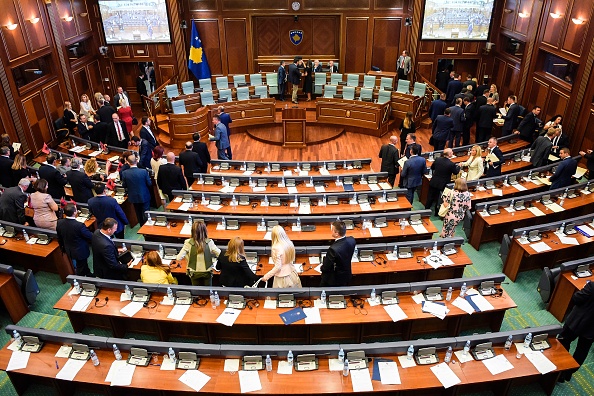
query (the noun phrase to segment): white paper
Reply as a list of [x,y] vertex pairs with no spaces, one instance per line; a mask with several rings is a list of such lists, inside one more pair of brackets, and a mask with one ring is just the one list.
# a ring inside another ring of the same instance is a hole
[[564,211],[565,209],[556,203],[552,203],[544,206],[556,213]]
[[135,365],[128,364],[126,363],[118,370],[114,372],[111,381],[111,386],[128,386],[131,384],[132,380],[136,367]]
[[540,210],[539,208],[534,207],[530,207],[528,208],[527,208],[533,215],[538,216],[545,216],[545,213]]
[[246,371],[242,370],[238,372],[239,377],[240,387],[241,393],[245,393],[250,392],[257,391],[262,389],[258,371]]
[[[162,300],[160,304],[162,305],[169,306],[173,306],[175,301],[175,298],[171,299],[166,295],[164,295]],[[126,293],[122,293],[123,296]]]
[[470,314],[474,313],[475,311],[474,309],[467,300],[463,299],[464,298],[457,297],[451,304],[455,306],[467,313]]
[[180,235],[191,235],[191,232],[192,224],[185,222],[183,226],[180,230]]
[[559,239],[562,244],[573,245],[579,245],[579,243],[576,238],[572,238],[564,236],[559,236]]
[[[133,259],[129,266],[129,268],[132,268],[136,266],[141,262],[142,258],[143,257],[138,257],[134,259]],[[124,292],[123,294],[125,294]]]
[[536,251],[538,253],[540,253],[546,251],[551,250],[551,247],[544,242],[540,241],[542,242],[534,243],[530,244],[530,247]]
[[446,306],[432,302],[433,301],[425,301],[423,305],[422,310],[424,312],[429,313],[443,320],[449,311]]
[[326,191],[324,186],[323,185],[319,185],[314,187],[316,192],[321,193],[325,193],[325,191]]
[[500,189],[493,189],[492,192],[493,195],[496,196],[503,196],[503,191]]
[[72,349],[72,346],[62,345],[57,352],[56,351],[55,357],[64,358],[68,358]]
[[297,194],[298,192],[297,187],[287,187],[287,190],[288,194]]
[[389,305],[385,305],[383,306],[385,310],[392,320],[395,322],[402,320],[409,318],[408,317],[398,304],[393,304]]
[[292,171],[290,170],[284,170],[283,172],[283,176],[292,176]]
[[183,383],[197,392],[199,392],[209,381],[212,378],[198,370],[186,370],[184,374],[178,380]]
[[278,363],[277,372],[278,374],[287,375],[291,375],[293,370],[293,365],[288,363],[288,361],[279,361]]
[[315,307],[312,307],[308,308],[303,308],[304,312],[306,316],[305,321],[306,324],[318,324],[322,323],[319,308]]
[[415,367],[416,365],[414,358],[408,359],[408,356],[406,355],[400,355],[399,357],[398,355],[398,360],[402,368],[406,368]]
[[225,309],[221,314],[216,320],[217,322],[229,327],[232,326],[241,312],[241,310],[232,308],[225,308]]
[[93,297],[85,296],[79,296],[75,304],[73,306],[71,310],[74,311],[81,312],[86,311],[86,310],[93,300]]
[[431,367],[431,370],[437,378],[442,384],[446,389],[461,382],[461,380],[457,376],[446,363],[441,363]]
[[392,188],[392,187],[389,183],[385,182],[380,182],[382,183],[378,183],[380,187],[384,190],[391,190]]
[[372,209],[370,205],[370,203],[362,203],[360,204],[359,204],[361,211],[371,211]]
[[249,176],[253,174],[255,172],[253,171],[244,171],[243,174],[245,176]]
[[125,360],[116,360],[112,362],[112,363],[109,370],[104,382],[111,382],[115,372],[122,369],[126,364],[127,364]]
[[321,273],[322,272],[321,267],[322,269],[322,264],[320,264],[313,268],[314,270],[315,271],[319,273]]
[[103,152],[102,151],[101,149],[98,150],[93,152],[87,155],[90,157],[95,157]]
[[275,309],[277,308],[277,304],[276,300],[268,299],[266,300],[265,300],[263,308],[266,309]]
[[370,236],[373,237],[382,237],[383,235],[381,228],[371,227],[370,229],[369,227]]
[[185,315],[188,311],[191,305],[175,305],[167,317],[168,319],[179,320],[183,320],[183,319]]
[[379,186],[376,184],[368,184],[368,188],[372,191],[377,191],[381,190],[380,186]]
[[320,257],[318,256],[309,256],[308,259],[309,263],[313,265],[316,264],[320,264]]
[[373,307],[373,306],[377,306],[382,304],[381,303],[379,296],[375,296],[377,297],[373,300],[370,298],[368,298],[366,299],[369,305]]
[[61,370],[57,373],[55,378],[70,381],[72,381],[85,364],[87,361],[84,360],[68,359],[66,363],[62,366]]
[[22,369],[26,369],[30,355],[30,352],[17,351],[13,351],[10,359],[8,363],[6,371],[10,371]]
[[219,191],[223,193],[232,193],[234,192],[236,187],[234,186],[229,186],[229,185],[220,189]]
[[124,307],[125,308],[120,309],[120,312],[127,316],[132,317],[143,308],[143,303],[141,302],[131,302]]
[[553,371],[558,367],[554,364],[540,351],[527,350],[523,353],[528,359],[541,374],[546,374]]
[[178,197],[174,198],[173,202],[180,203],[182,202],[182,197]]
[[311,206],[308,204],[300,204],[299,206],[298,213],[301,214],[310,214],[311,212]]
[[211,210],[216,211],[220,210],[223,206],[221,205],[210,204],[206,206],[207,208]]
[[326,176],[330,175],[330,172],[325,168],[320,168],[319,171],[320,174],[324,176]]
[[527,188],[518,183],[517,184],[513,184],[512,186],[519,191],[526,191],[527,189]]
[[21,143],[17,142],[13,142],[12,145],[13,150],[15,151],[19,151],[20,147],[21,147]]
[[170,359],[169,358],[166,354],[163,358],[163,361],[161,365],[160,370],[167,371],[174,371],[176,368],[176,362]]
[[464,363],[469,362],[474,360],[471,354],[469,353],[468,352],[465,356],[463,350],[457,350],[459,351],[455,351],[454,353],[460,363]]
[[224,364],[224,372],[235,372],[239,371],[240,359],[225,359]]
[[364,369],[354,370],[350,370],[352,386],[354,392],[373,392],[373,386],[368,368]]
[[77,291],[74,287],[69,291],[68,295],[70,296],[74,295],[78,295],[80,294],[80,290]]
[[401,380],[399,375],[398,368],[396,362],[392,361],[393,362],[389,362],[379,361],[378,366],[382,385],[401,385]]
[[420,304],[424,301],[425,301],[424,295],[421,293],[416,294],[412,295],[412,298],[415,303]]
[[322,303],[323,302],[319,299],[315,299],[317,300],[314,300],[314,307],[320,309],[327,308],[326,304]]
[[421,224],[419,225],[412,225],[413,230],[418,234],[424,234],[428,233],[428,230],[424,227],[425,226]]
[[263,239],[266,240],[271,240],[271,233],[272,232],[268,231],[264,234]]
[[492,310],[494,310],[494,308],[490,302],[484,297],[481,295],[477,293],[478,294],[475,294],[470,297],[477,307],[481,312]]
[[486,367],[491,373],[492,375],[496,375],[506,371],[514,369],[514,367],[504,355],[498,355],[492,358],[483,360],[482,361]]

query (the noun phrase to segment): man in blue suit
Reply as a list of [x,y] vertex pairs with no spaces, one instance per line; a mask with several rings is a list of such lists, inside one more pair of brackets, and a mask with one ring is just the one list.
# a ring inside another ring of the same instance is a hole
[[230,130],[230,125],[232,122],[231,116],[227,113],[226,114],[224,106],[219,106],[217,110],[220,121],[225,127],[225,128],[227,132],[227,137],[229,140],[229,145],[226,150],[226,153],[229,160],[232,160],[232,153],[230,143],[230,139],[229,137],[231,133]]
[[444,114],[438,116],[433,124],[433,133],[432,135],[434,143],[434,147],[436,151],[443,150],[450,135],[454,126],[454,122],[450,116],[451,112],[449,108],[444,111]]
[[88,206],[91,212],[96,217],[97,227],[101,228],[103,221],[107,218],[113,218],[117,221],[118,225],[117,231],[115,233],[116,238],[120,239],[124,239],[125,224],[129,224],[128,219],[118,203],[113,197],[108,197],[105,193],[105,184],[100,183],[96,183],[94,189],[96,196],[88,201]]
[[508,108],[505,116],[501,117],[504,119],[504,123],[502,127],[502,136],[507,136],[511,134],[517,128],[519,124],[518,117],[522,115],[522,110],[520,106],[516,102],[516,96],[510,95],[507,100]]
[[555,173],[551,176],[550,181],[551,183],[550,190],[566,187],[572,184],[572,177],[575,173],[577,169],[577,161],[570,156],[570,150],[567,148],[561,148],[559,154],[562,160],[557,167]]
[[443,114],[445,109],[448,108],[448,104],[446,102],[446,97],[445,93],[441,93],[440,98],[432,102],[429,109],[429,116],[433,123],[438,116]]
[[422,185],[422,178],[426,169],[426,162],[425,158],[419,156],[419,146],[414,144],[411,148],[411,156],[405,163],[401,174],[401,178],[403,181],[403,185],[407,190],[406,197],[411,204],[413,203],[414,195],[416,188]]
[[229,160],[226,151],[230,145],[226,128],[221,122],[219,115],[214,115],[212,121],[215,128],[214,135],[209,135],[209,140],[215,142],[217,149],[218,159]]
[[121,174],[122,186],[127,189],[127,199],[133,204],[138,221],[141,227],[146,221],[145,216],[145,212],[149,210],[150,204],[150,189],[152,185],[147,169],[138,168],[137,163],[137,159],[135,155],[131,155],[126,159],[130,166],[130,168]]
[[463,87],[463,85],[461,81],[461,76],[458,72],[454,75],[454,79],[449,82],[447,86],[446,95],[446,102],[449,104],[453,105],[454,103],[454,99],[455,95],[456,95],[462,91]]
[[90,255],[89,244],[92,238],[92,234],[85,224],[76,220],[76,216],[77,210],[74,204],[68,203],[64,209],[65,218],[58,219],[56,228],[59,244],[62,250],[71,260],[76,270],[76,274],[80,276],[93,276],[88,266],[87,260]]
[[287,79],[287,73],[285,67],[285,60],[281,61],[278,70],[278,80],[279,98],[280,102],[285,100],[284,95]]
[[449,108],[450,112],[450,117],[453,122],[453,126],[450,133],[448,141],[448,147],[452,148],[460,146],[461,137],[464,128],[465,116],[464,110],[462,107],[462,99],[457,97],[455,105]]
[[141,120],[142,126],[140,129],[140,139],[144,139],[148,142],[148,146],[151,152],[158,144],[155,136],[151,128],[151,120],[148,116],[143,116]]
[[97,277],[101,278],[119,280],[127,280],[127,263],[123,264],[118,261],[118,251],[112,239],[113,236],[118,226],[117,222],[112,218],[107,218],[103,223],[102,227],[94,232],[92,239],[93,261],[94,270]]

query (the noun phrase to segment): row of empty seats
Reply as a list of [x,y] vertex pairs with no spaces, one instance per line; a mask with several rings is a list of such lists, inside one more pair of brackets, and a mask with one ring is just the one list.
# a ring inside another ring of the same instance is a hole
[[[247,88],[248,86],[263,87],[267,87],[271,95],[278,94],[278,82],[276,73],[267,73],[265,77],[266,83],[264,84],[261,74],[251,74],[249,85],[245,79],[245,75],[239,75],[233,76],[233,83],[235,88]],[[199,79],[199,87],[195,87],[194,81],[181,82],[182,95],[188,95],[193,94],[196,92],[209,92],[213,91],[213,85],[210,78]],[[215,89],[222,91],[228,90],[230,93],[229,84],[229,79],[227,75],[222,77],[216,77],[214,90]],[[166,85],[166,94],[168,98],[177,98],[180,94],[177,84]]]
[[[342,89],[342,94],[337,94],[337,85],[326,85],[325,84],[323,98],[338,98],[350,100],[355,100],[355,87],[349,86],[344,86]],[[373,88],[361,88],[359,92],[359,99],[363,101],[373,101]],[[386,103],[390,101],[391,97],[392,91],[388,90],[379,90],[377,102],[380,103]]]
[[[217,103],[221,103],[233,101],[232,89],[227,88],[218,90],[218,99],[216,103],[214,99],[213,91],[204,91],[200,92],[200,101],[202,106],[211,105]],[[269,95],[269,87],[265,85],[254,86],[254,95],[250,95],[249,88],[248,86],[238,87],[236,90],[236,100],[239,101],[254,99],[267,98]],[[174,114],[182,114],[187,112],[184,99],[178,100],[171,100],[171,109]]]

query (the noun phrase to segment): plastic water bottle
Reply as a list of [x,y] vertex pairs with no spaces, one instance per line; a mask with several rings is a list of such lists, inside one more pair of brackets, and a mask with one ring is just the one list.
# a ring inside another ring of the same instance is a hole
[[243,163],[243,167],[242,165],[243,170],[246,170],[247,168],[245,160]]
[[272,362],[270,356],[271,355],[266,355],[265,363],[266,369],[266,371],[271,372],[272,370]]
[[511,349],[513,338],[512,340],[512,335],[509,335],[505,343],[504,349],[507,351],[509,351]]
[[506,174],[504,181],[504,185],[506,185],[507,187],[508,183],[508,177]]
[[269,201],[267,195],[265,195],[264,200],[264,204],[267,205],[269,204]]
[[287,361],[289,365],[292,365],[293,363],[293,354],[291,350],[290,349],[287,355]]
[[177,361],[175,353],[172,347],[171,346],[168,350],[168,352],[169,360],[174,363]]
[[345,354],[343,349],[341,347],[338,354],[338,360],[342,363],[344,362]]
[[127,248],[125,242],[124,244],[123,242],[121,247],[123,252],[127,251]]
[[224,176],[222,176],[221,179],[221,184],[224,186],[226,186],[225,182],[226,183]]
[[283,176],[281,179],[281,183],[284,187],[285,185],[285,180]]
[[393,248],[393,249],[392,253],[395,258],[399,257],[398,256],[398,249],[396,243]]
[[529,178],[527,179],[531,179],[532,175],[532,171],[529,171],[529,173],[527,177]]
[[114,355],[116,360],[122,360],[122,356],[120,351],[116,344],[113,344],[113,349]]
[[262,216],[260,225],[262,228],[266,228],[266,225],[265,220]]
[[28,242],[30,238],[29,237],[27,232],[24,228],[23,230],[23,236],[25,241]]
[[340,184],[340,178],[338,175],[336,178],[336,184]]
[[326,164],[324,160],[323,164],[322,169],[326,170]]
[[429,152],[428,161],[433,162],[434,160],[434,156],[432,151],[430,154]]
[[513,209],[514,207],[515,200],[513,198],[510,202],[509,208]]
[[298,197],[296,194],[294,198],[294,203],[295,207],[298,207],[299,206]]
[[470,341],[468,340],[465,345],[463,350],[463,354],[466,356],[468,353],[470,349]]
[[174,298],[173,293],[171,287],[168,287],[167,290],[167,296],[170,301],[173,301]]
[[365,184],[367,183],[365,175],[362,175],[360,181],[361,184]]
[[75,291],[77,294],[80,293],[80,286],[77,280],[75,279],[73,283],[73,287]]
[[299,216],[296,221],[296,227],[300,229],[301,227],[301,222]]
[[372,288],[372,290],[370,296],[370,300],[374,302],[376,301],[376,293],[375,288]]
[[523,231],[521,235],[520,240],[525,241],[527,239],[527,235],[526,231]]
[[132,292],[129,286],[126,283],[125,288],[125,293],[128,297],[130,300],[132,297]]
[[206,201],[205,195],[203,192],[201,195],[201,201],[203,205]]
[[267,165],[266,169],[267,173],[270,173],[271,171],[270,163],[267,163]]
[[150,224],[152,224],[152,219],[150,214],[151,213],[147,214],[147,222]]
[[402,218],[399,219],[400,229],[403,230],[404,230],[406,226],[405,220]]
[[385,190],[384,190],[382,195],[382,199],[385,201],[387,201],[387,194]]
[[564,204],[565,198],[562,196],[559,202],[559,206],[564,206]]
[[199,184],[203,184],[204,182],[202,175],[200,175],[199,180]]
[[164,250],[162,245],[160,244],[159,243],[158,252],[159,255],[162,259],[164,255]]
[[558,230],[560,233],[564,231],[565,227],[565,224],[567,223],[563,222],[562,223],[560,226],[559,230]]
[[347,377],[349,375],[349,371],[350,371],[348,363],[348,359],[346,359],[344,360],[343,369],[343,376]]
[[450,286],[447,291],[446,297],[446,301],[450,301],[452,297],[453,290],[454,289]]
[[346,159],[343,163],[343,169],[347,170],[345,169],[347,169],[347,164]]
[[525,348],[529,348],[532,340],[532,333],[528,333],[525,338],[524,341],[524,346]]
[[314,182],[313,177],[310,176],[310,179],[309,184],[313,186]]
[[233,195],[232,198],[231,202],[231,206],[237,206],[237,201],[235,195]]
[[461,287],[460,296],[460,297],[464,297],[466,293],[467,289],[466,282],[464,282]]
[[300,167],[299,162],[297,162],[296,167],[296,171],[299,172],[301,171]]
[[358,262],[358,257],[359,257],[358,253],[358,249],[356,245],[354,250],[353,257],[354,259],[355,257]]
[[94,350],[92,348],[89,352],[92,362],[94,366],[98,366],[100,363],[100,362]]
[[251,177],[249,177],[248,181],[248,185],[251,187],[255,186],[254,185],[254,184]]
[[226,228],[226,220],[224,216],[222,216],[221,223],[222,226],[225,230]]
[[220,306],[220,299],[217,291],[215,291],[214,294],[214,298],[216,307]]
[[188,224],[191,225],[192,225],[193,221],[192,222],[192,218],[190,214],[188,217]]
[[448,347],[444,360],[445,363],[450,363],[452,355],[452,346]]
[[432,253],[435,254],[437,254],[438,250],[437,245],[437,241],[435,241],[433,245]]
[[210,294],[210,300],[212,308],[212,309],[216,309],[216,305],[214,293],[211,289]]
[[326,303],[326,294],[325,290],[322,290],[320,297],[321,302],[324,306]]
[[561,196],[564,198],[566,198],[568,195],[568,189],[567,187],[564,191],[563,195]]
[[322,198],[322,205],[325,206],[327,205],[327,199],[326,195],[323,195]]
[[412,360],[414,353],[414,346],[412,344],[408,347],[407,352],[407,358],[408,360]]
[[432,175],[432,169],[430,168],[428,168],[428,173],[427,171],[428,177],[430,177],[431,179]]
[[17,330],[13,330],[13,337],[16,342],[17,347],[19,348],[22,346],[23,342],[23,340],[20,334]]

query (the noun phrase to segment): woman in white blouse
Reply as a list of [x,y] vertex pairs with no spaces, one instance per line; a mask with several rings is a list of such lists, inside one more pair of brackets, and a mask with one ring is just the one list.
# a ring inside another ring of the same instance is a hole
[[295,250],[294,246],[281,226],[278,225],[273,227],[271,234],[272,247],[271,252],[271,256],[273,260],[274,266],[268,273],[263,276],[262,280],[267,281],[274,276],[273,288],[301,288],[301,282],[293,264],[295,260]]
[[84,115],[86,115],[88,120],[92,122],[93,122],[95,113],[95,110],[94,110],[87,94],[83,94],[81,97],[80,108],[79,114]]
[[482,156],[482,150],[480,146],[474,145],[471,149],[471,154],[468,160],[462,163],[462,165],[468,167],[466,178],[467,181],[477,180],[483,175],[484,171],[484,164]]

